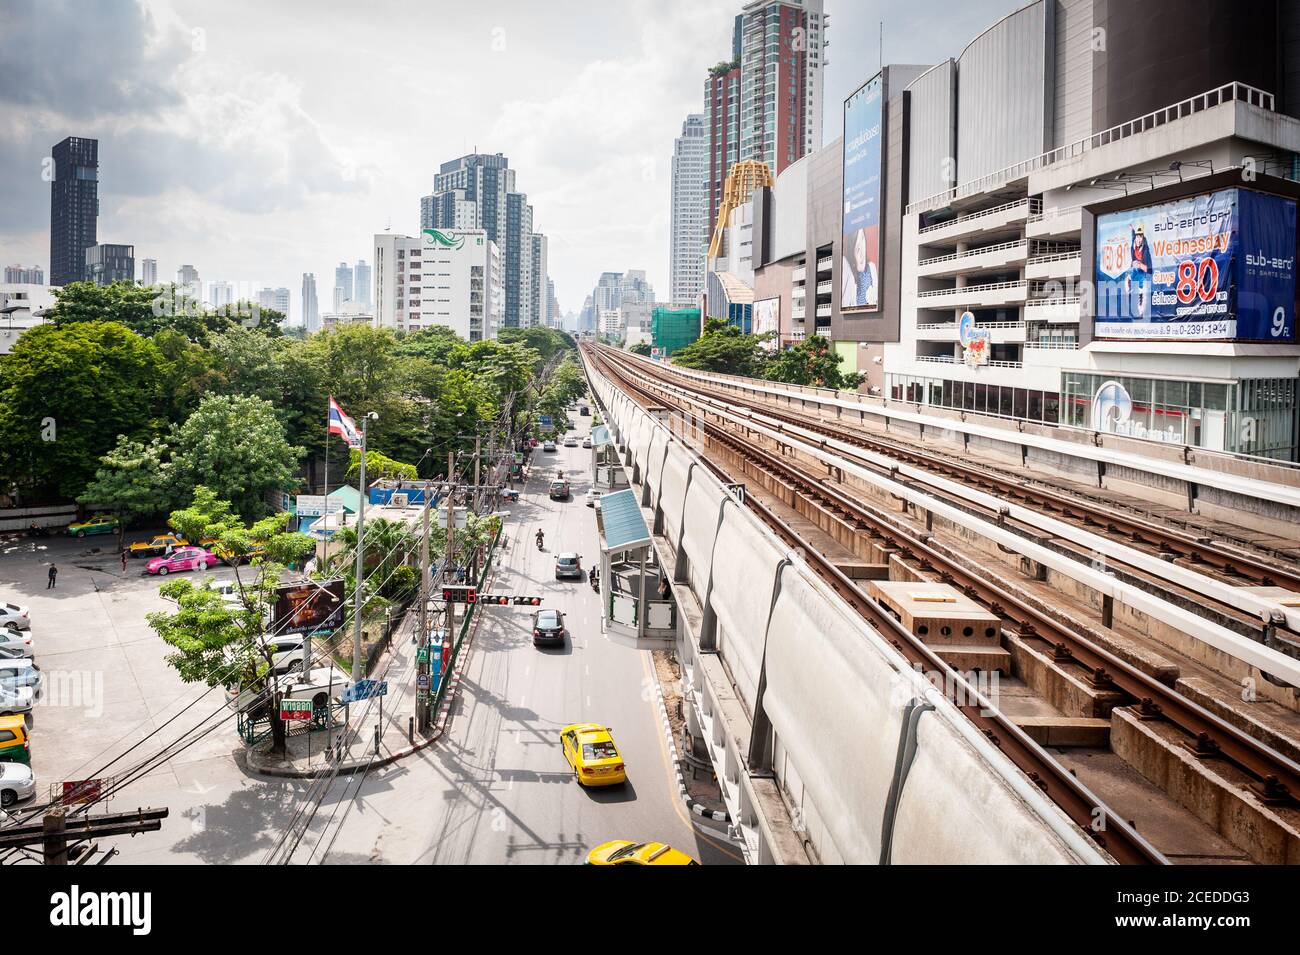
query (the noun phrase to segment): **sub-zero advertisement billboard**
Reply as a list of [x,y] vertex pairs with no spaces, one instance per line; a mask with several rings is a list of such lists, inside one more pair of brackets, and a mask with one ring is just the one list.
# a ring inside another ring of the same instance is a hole
[[882,211],[882,134],[883,73],[873,78],[844,102],[843,201],[841,261],[841,311],[878,311],[880,302],[879,275]]
[[1295,339],[1295,303],[1296,201],[1245,189],[1231,188],[1141,208],[1099,215],[1096,224],[1096,290],[1095,337],[1108,339],[1224,340],[1290,342]]
[[776,351],[779,346],[777,337],[779,333],[780,297],[756,300],[753,305],[752,318],[752,334],[760,335],[769,332],[774,333],[773,338],[762,343],[762,347],[768,351]]

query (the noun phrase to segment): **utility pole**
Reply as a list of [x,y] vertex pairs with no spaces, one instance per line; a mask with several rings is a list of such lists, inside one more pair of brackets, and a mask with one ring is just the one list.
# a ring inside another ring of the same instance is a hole
[[474,511],[478,514],[481,491],[480,488],[480,467],[481,445],[481,436],[476,432],[475,436],[474,479],[473,477],[474,493]]
[[[47,810],[39,823],[11,826],[0,829],[0,849],[12,849],[41,845],[44,865],[67,865],[72,852],[69,841],[82,842],[92,838],[119,835],[131,835],[161,829],[161,819],[168,817],[169,809],[140,809],[136,811],[69,818],[66,806],[55,806]],[[84,849],[79,855],[77,864],[82,864],[88,856]]]
[[[455,460],[455,451],[449,452],[447,507],[446,542],[443,566],[443,583],[454,583],[454,578],[449,578],[454,564]],[[456,637],[455,627],[456,607],[455,601],[447,601],[446,605],[444,645],[441,661],[442,672],[440,679],[446,678],[450,652],[455,643]]]
[[357,538],[355,564],[355,581],[353,655],[352,676],[355,683],[366,676],[362,671],[362,640],[364,568],[363,564],[364,520],[367,495],[366,478],[366,458],[369,419],[377,418],[377,414],[370,412],[363,416],[362,438],[359,481],[360,497],[357,521]]
[[[422,515],[422,528],[420,558],[421,574],[421,581],[419,601],[419,633],[417,647],[417,659],[423,654],[423,661],[417,663],[417,674],[427,676],[430,672],[428,640],[428,606],[431,594],[430,585],[430,537],[431,527],[430,516],[431,494],[430,483],[426,480],[424,486],[424,505]],[[419,678],[417,675],[417,687],[416,722],[421,731],[426,730],[429,722],[429,705],[428,700],[430,695],[427,691],[423,702],[420,703]]]

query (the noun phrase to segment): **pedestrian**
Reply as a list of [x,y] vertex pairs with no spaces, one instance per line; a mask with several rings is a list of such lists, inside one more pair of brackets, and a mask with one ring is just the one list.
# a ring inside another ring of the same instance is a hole
[[47,589],[56,589],[57,567],[53,564],[51,564],[48,570],[48,576]]
[[669,584],[666,577],[661,577],[658,586],[658,593],[661,599],[667,598],[669,591]]
[[121,553],[121,565],[123,574],[127,573],[128,559],[128,551],[124,548]]

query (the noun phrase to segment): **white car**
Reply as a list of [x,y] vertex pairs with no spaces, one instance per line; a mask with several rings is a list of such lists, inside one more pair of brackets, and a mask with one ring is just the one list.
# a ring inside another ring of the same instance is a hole
[[585,495],[585,504],[589,507],[593,507],[598,510],[600,509],[600,503],[602,492],[590,488]]
[[29,658],[34,656],[33,642],[30,632],[26,633],[6,628],[0,626],[0,657],[9,658]]
[[10,715],[26,713],[32,709],[35,693],[31,686],[16,686],[5,683],[0,685],[0,715]]
[[306,635],[300,632],[279,634],[264,639],[270,645],[272,654],[272,669],[277,673],[295,673],[301,671],[305,657],[305,647]]
[[552,440],[548,440],[544,442],[542,452],[554,452],[557,450],[556,443]]
[[0,806],[7,808],[34,795],[35,791],[35,776],[29,765],[16,762],[0,762]]
[[12,689],[17,688],[30,688],[34,697],[39,699],[43,682],[43,675],[39,667],[30,659],[0,659],[0,688]]
[[0,625],[10,624],[20,630],[30,630],[29,608],[9,603],[0,603]]
[[[321,709],[332,701],[336,703],[352,682],[348,674],[336,667],[314,667],[309,675],[304,676],[301,672],[288,673],[275,677],[284,699],[301,700],[311,700],[315,709]],[[264,686],[252,687],[244,690],[236,686],[225,688],[229,708],[244,712],[259,712],[265,708],[267,696]]]
[[579,442],[576,436],[570,436],[565,439],[564,444],[565,448],[575,448],[579,446]]

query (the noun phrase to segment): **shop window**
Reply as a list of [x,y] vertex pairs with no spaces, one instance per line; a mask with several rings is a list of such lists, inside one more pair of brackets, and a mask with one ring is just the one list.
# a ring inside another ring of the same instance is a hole
[[1054,424],[1059,423],[1060,403],[1059,395],[1051,393],[1044,392],[1043,396],[1044,408],[1043,420]]

